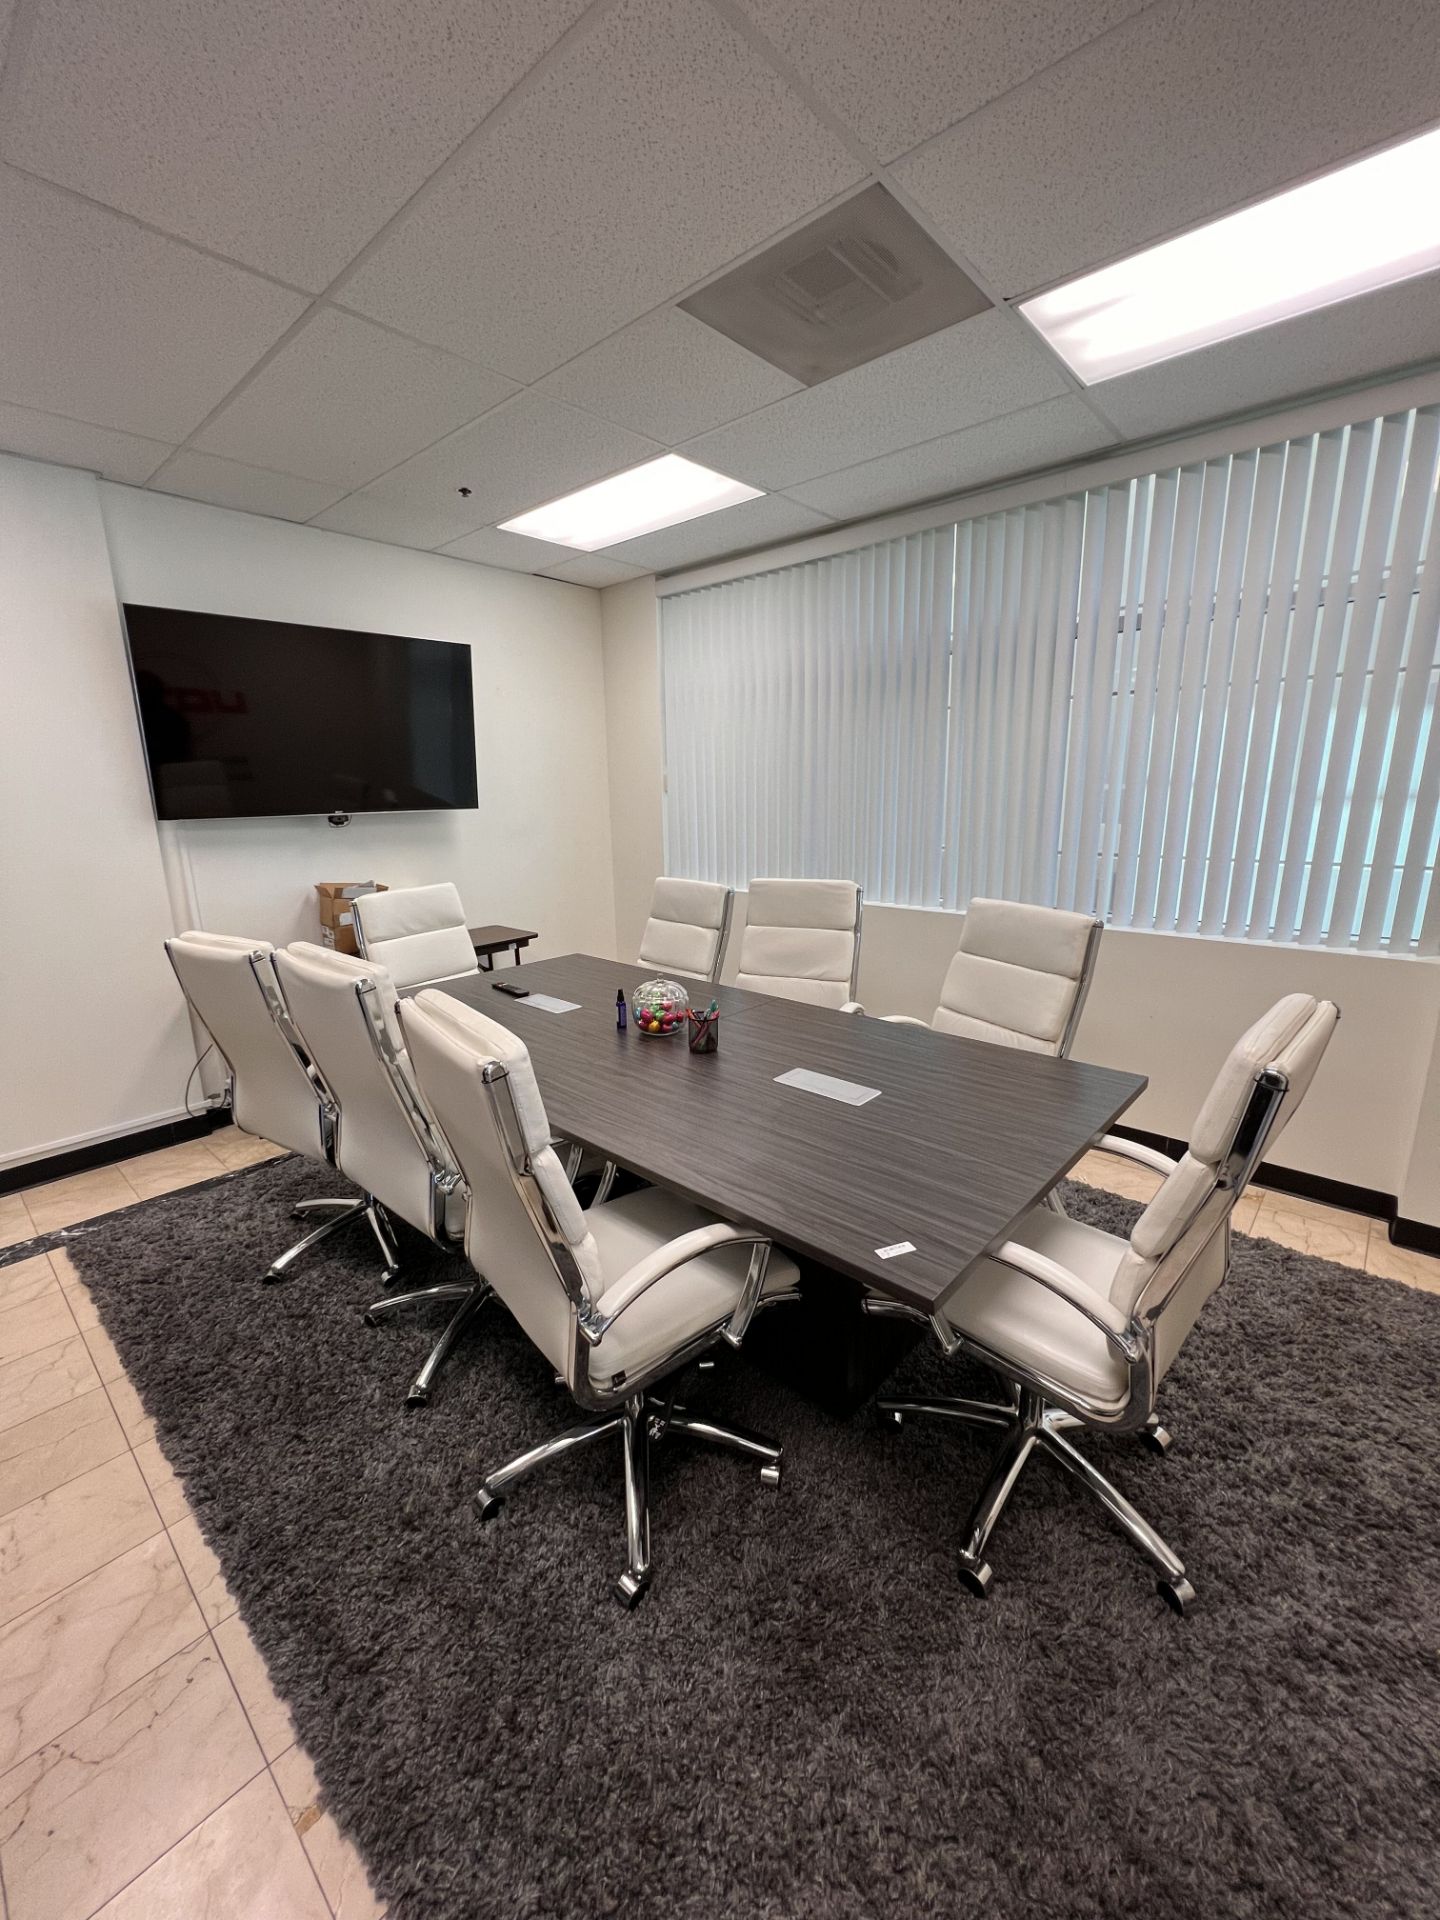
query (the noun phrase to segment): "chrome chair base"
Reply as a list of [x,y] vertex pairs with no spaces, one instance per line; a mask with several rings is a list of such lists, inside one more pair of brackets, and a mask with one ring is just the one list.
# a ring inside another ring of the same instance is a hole
[[[989,1539],[1031,1454],[1039,1447],[1079,1480],[1103,1505],[1134,1544],[1158,1570],[1157,1592],[1176,1613],[1183,1614],[1197,1597],[1179,1558],[1117,1488],[1065,1436],[1082,1423],[1073,1415],[1047,1404],[1039,1393],[1025,1387],[1011,1403],[993,1403],[961,1399],[882,1399],[876,1403],[881,1418],[898,1426],[909,1416],[939,1417],[982,1428],[998,1428],[1002,1435],[980,1492],[970,1512],[958,1558],[960,1583],[976,1598],[985,1598],[994,1576],[985,1556]],[[1152,1413],[1138,1437],[1156,1453],[1164,1454],[1172,1439]]]
[[[295,1204],[293,1211],[297,1217],[326,1215],[321,1224],[274,1260],[262,1277],[263,1284],[272,1284],[287,1278],[293,1266],[303,1255],[330,1235],[363,1215],[369,1218],[378,1240],[382,1231],[374,1219],[376,1208],[367,1198],[345,1199],[305,1199]],[[382,1253],[387,1254],[387,1278],[392,1276],[397,1257],[392,1244],[387,1248],[382,1238]]]
[[705,1441],[760,1461],[759,1474],[764,1485],[779,1486],[784,1448],[747,1429],[690,1413],[673,1399],[638,1393],[614,1413],[583,1422],[532,1448],[485,1478],[476,1494],[480,1519],[485,1523],[497,1517],[511,1489],[538,1468],[612,1433],[620,1433],[623,1449],[627,1547],[627,1566],[613,1584],[614,1597],[629,1611],[636,1607],[649,1589],[653,1576],[650,1546],[648,1486],[651,1446],[673,1434]]
[[446,1283],[382,1297],[364,1310],[363,1323],[373,1327],[390,1315],[417,1305],[435,1302],[458,1302],[457,1310],[450,1318],[407,1391],[406,1407],[418,1407],[428,1404],[436,1376],[464,1331],[490,1294],[488,1282],[478,1279],[471,1282]]

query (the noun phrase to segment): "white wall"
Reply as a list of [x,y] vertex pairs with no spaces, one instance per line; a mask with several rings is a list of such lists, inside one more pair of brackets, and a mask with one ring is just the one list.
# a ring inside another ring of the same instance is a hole
[[[1103,938],[1096,978],[1078,1036],[1077,1057],[1145,1073],[1151,1085],[1126,1117],[1130,1125],[1185,1138],[1220,1060],[1239,1032],[1285,991],[1304,989],[1337,1000],[1343,1017],[1322,1072],[1274,1157],[1283,1166],[1400,1196],[1406,1216],[1440,1225],[1440,1005],[1440,961],[1286,947],[1110,929]],[[621,954],[633,952],[645,919],[652,877],[661,870],[662,764],[657,607],[651,582],[608,589],[601,596],[610,737],[612,825],[615,837],[615,916]],[[871,1010],[930,1017],[962,923],[958,914],[866,904],[859,995]],[[733,973],[744,916],[744,895],[737,898],[726,974]]]
[[[161,940],[183,924],[283,941],[318,935],[312,887],[319,880],[376,878],[398,886],[453,878],[473,921],[502,921],[538,929],[537,951],[614,950],[614,922],[599,595],[589,590],[97,482],[91,475],[0,457],[0,867],[7,905],[0,1165],[21,1162],[177,1116],[195,1051]],[[467,642],[472,649],[480,806],[476,812],[363,816],[338,831],[313,818],[187,823],[156,829],[117,608],[123,599]]]
[[605,590],[601,595],[610,810],[613,827],[613,895],[618,957],[633,959],[639,949],[655,879],[663,870],[662,818],[658,790],[663,749],[659,677],[658,628],[653,578],[647,577]]
[[172,925],[143,762],[134,744],[135,720],[95,478],[0,455],[0,880],[7,921],[0,956],[4,1014],[0,1050],[0,1165],[175,1116],[194,1057],[189,1030],[161,944]]
[[162,830],[174,842],[179,875],[193,890],[176,908],[211,931],[253,934],[278,942],[317,937],[313,890],[316,881],[377,879],[393,886],[454,880],[473,924],[496,921],[536,928],[541,937],[531,953],[610,949],[614,939],[599,599],[595,591],[103,483],[100,492],[120,599],[470,643],[473,657],[479,808],[474,812],[365,815],[337,831],[318,816],[175,824]]

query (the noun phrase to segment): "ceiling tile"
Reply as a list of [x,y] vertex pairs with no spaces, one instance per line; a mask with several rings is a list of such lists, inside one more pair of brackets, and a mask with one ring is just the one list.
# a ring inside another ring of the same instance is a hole
[[1092,390],[1096,401],[1129,439],[1143,438],[1423,361],[1440,361],[1440,274],[1430,274],[1098,385]]
[[587,0],[408,0],[403,7],[332,0],[107,0],[48,0],[38,10],[0,150],[4,157],[197,242],[314,290],[327,284],[584,9]]
[[0,172],[0,399],[178,443],[303,311],[305,298],[137,226],[132,222],[4,167]]
[[794,483],[1064,393],[1067,383],[1056,362],[1012,315],[992,310],[813,388],[805,389],[747,418],[685,444],[684,455],[754,485],[791,489]]
[[454,509],[443,502],[429,506],[367,490],[353,493],[313,518],[315,526],[390,544],[425,549],[439,549],[469,529],[471,514],[459,510],[462,504],[457,499]]
[[1150,0],[1071,0],[1059,7],[1050,0],[891,0],[879,7],[870,0],[738,0],[744,10],[829,105],[883,161],[892,159],[1017,85],[1143,7]]
[[0,403],[0,449],[56,463],[91,470],[106,478],[132,484],[142,484],[173,449],[167,444],[52,414]]
[[[470,529],[514,516],[603,477],[657,455],[659,446],[622,428],[527,391],[400,466],[367,491],[420,504],[455,500],[471,518]],[[462,485],[472,489],[462,503],[457,492]]]
[[151,489],[242,511],[296,521],[306,520],[336,500],[338,488],[182,449],[151,482]]
[[699,0],[624,0],[558,56],[457,166],[420,199],[344,288],[345,304],[525,380],[534,380],[861,179],[858,163],[746,43]]
[[561,566],[553,566],[545,569],[548,577],[598,589],[617,584],[649,574],[650,568],[621,562],[596,553],[579,557]]
[[448,543],[440,550],[452,556],[509,570],[531,573],[550,571],[574,558],[574,550],[560,545],[502,531],[497,527],[487,527]]
[[348,488],[357,488],[517,391],[513,382],[444,352],[412,343],[353,315],[322,308],[194,441],[196,446],[213,453]]
[[633,323],[539,383],[539,391],[590,409],[669,446],[723,424],[800,389],[800,383],[686,313],[668,306]]
[[873,460],[795,488],[795,496],[839,519],[867,515],[983,485],[1114,445],[1116,437],[1107,432],[1078,396],[1068,395],[1024,411]]
[[1028,292],[1219,214],[1440,116],[1440,66],[1433,0],[1380,0],[1363,10],[1339,0],[1164,0],[1063,64],[990,106],[898,164],[896,174],[956,246],[1008,297]]
[[769,495],[605,549],[606,559],[626,561],[649,572],[672,569],[726,556],[770,543],[822,530],[831,523],[824,515],[788,499]]

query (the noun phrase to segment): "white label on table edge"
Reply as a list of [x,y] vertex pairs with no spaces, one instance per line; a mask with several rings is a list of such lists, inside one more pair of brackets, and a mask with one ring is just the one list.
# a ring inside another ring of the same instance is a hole
[[542,993],[530,993],[517,1003],[523,1004],[556,1014],[579,1010],[581,1004]]
[[880,1259],[885,1260],[916,1251],[915,1245],[907,1240],[875,1249],[875,1255]]
[[791,1087],[854,1106],[862,1105],[880,1096],[881,1090],[802,1068],[795,1068],[775,1077],[775,1083]]

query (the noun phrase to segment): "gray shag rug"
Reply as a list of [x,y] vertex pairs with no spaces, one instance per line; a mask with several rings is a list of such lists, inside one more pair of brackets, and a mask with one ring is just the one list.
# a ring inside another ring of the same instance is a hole
[[[1146,1568],[1091,1499],[1044,1461],[1028,1470],[991,1544],[996,1583],[984,1604],[959,1592],[952,1551],[987,1458],[983,1437],[932,1423],[883,1432],[866,1412],[840,1424],[736,1358],[707,1379],[705,1401],[787,1443],[785,1482],[773,1492],[739,1458],[671,1440],[656,1451],[652,1513],[657,1582],[634,1616],[608,1594],[624,1555],[619,1452],[597,1447],[538,1475],[482,1530],[471,1498],[483,1471],[573,1419],[570,1402],[499,1306],[487,1304],[425,1412],[406,1413],[403,1390],[437,1329],[434,1315],[366,1329],[358,1312],[376,1286],[365,1230],[348,1228],[278,1288],[256,1277],[296,1232],[288,1207],[319,1184],[312,1167],[283,1160],[197,1193],[161,1198],[68,1241],[318,1771],[328,1806],[359,1847],[395,1920],[877,1920],[877,1916],[1309,1920],[1436,1914],[1440,1749],[1440,1457],[1435,1446],[1440,1300],[1257,1240],[1237,1239],[1233,1270],[1165,1384],[1161,1408],[1176,1444],[1163,1462],[1125,1441],[1084,1441],[1184,1556],[1201,1600],[1183,1622],[1161,1606]],[[963,1392],[960,1372],[917,1349],[893,1384]],[[1123,1231],[1133,1207],[1076,1187],[1071,1210]],[[406,1243],[416,1285],[453,1264],[415,1237]]]

